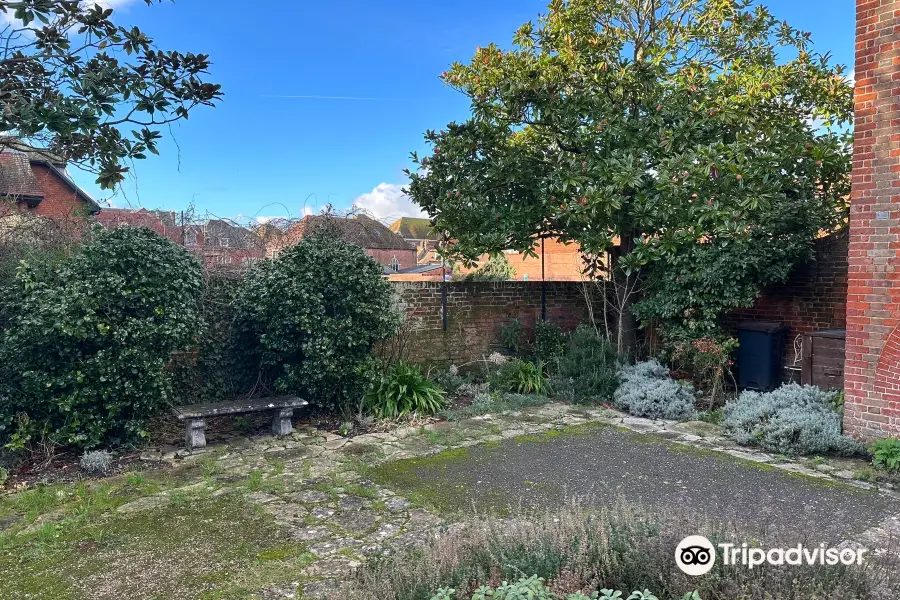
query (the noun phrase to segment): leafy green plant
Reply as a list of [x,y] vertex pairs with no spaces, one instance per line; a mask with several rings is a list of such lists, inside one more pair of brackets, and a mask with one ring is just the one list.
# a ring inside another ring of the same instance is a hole
[[558,325],[545,321],[539,321],[535,323],[534,337],[535,335],[534,348],[534,357],[549,365],[554,366],[556,360],[564,354],[566,348],[567,336]]
[[322,409],[338,412],[346,411],[363,397],[371,379],[372,350],[376,342],[387,339],[397,331],[399,319],[393,305],[390,285],[383,276],[381,267],[359,247],[344,240],[336,226],[325,220],[297,244],[286,249],[274,260],[264,262],[247,275],[236,299],[236,317],[239,339],[246,350],[247,358],[255,363],[262,381],[280,393],[297,394]]
[[377,416],[384,418],[396,418],[411,414],[425,415],[432,414],[442,409],[446,402],[445,392],[423,374],[420,367],[400,361],[392,366],[375,384],[366,396],[366,407]]
[[[0,143],[0,149],[20,148],[21,144],[8,139],[15,135],[44,141],[53,152],[97,175],[96,181],[104,189],[110,189],[124,180],[133,160],[159,153],[160,129],[169,123],[185,120],[200,106],[213,106],[222,98],[220,85],[208,82],[209,56],[198,52],[184,53],[160,47],[146,32],[123,23],[119,13],[107,5],[91,3],[39,2],[14,2],[2,0],[0,9],[17,28],[29,33],[18,40],[19,32],[4,32],[5,44],[15,41],[17,59],[3,64],[4,87],[7,94],[0,129],[7,138]],[[99,86],[88,92],[86,81]]]
[[490,375],[490,388],[495,391],[504,392],[515,392],[521,394],[545,394],[548,390],[548,382],[544,372],[544,366],[542,362],[534,362],[517,359],[510,359],[499,365],[497,369]]
[[493,281],[507,281],[515,278],[516,273],[502,252],[492,253],[487,262],[474,271],[466,275],[463,279],[465,281],[488,282]]
[[501,323],[498,329],[498,336],[502,347],[516,356],[520,355],[525,343],[525,335],[523,327],[518,319],[509,319],[508,321]]
[[556,360],[556,373],[551,381],[553,392],[562,400],[579,403],[586,402],[603,402],[610,401],[619,383],[618,369],[620,362],[611,343],[587,325],[580,325],[570,336],[563,356]]
[[886,438],[874,442],[871,447],[870,451],[873,456],[872,464],[874,467],[886,469],[890,471],[900,471],[900,439],[896,438]]
[[0,301],[5,326],[0,333],[0,442],[24,448],[40,443],[69,445],[87,449],[103,444],[113,446],[145,436],[145,423],[170,400],[170,376],[165,367],[174,352],[191,344],[199,327],[198,300],[202,286],[200,264],[180,247],[148,229],[123,228],[112,231],[99,231],[82,247],[52,270],[29,264],[22,265]]

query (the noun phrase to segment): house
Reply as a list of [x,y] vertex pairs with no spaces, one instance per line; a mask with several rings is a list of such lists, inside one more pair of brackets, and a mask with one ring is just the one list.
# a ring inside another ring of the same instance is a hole
[[389,229],[399,235],[408,242],[415,246],[417,250],[417,264],[423,265],[440,263],[441,259],[436,253],[440,240],[440,236],[434,229],[430,219],[424,218],[402,217],[390,225]]
[[[581,281],[585,279],[583,272],[585,267],[584,258],[577,243],[564,244],[555,238],[548,238],[538,242],[532,247],[537,256],[532,256],[508,249],[503,252],[505,257],[515,273],[514,279],[522,281]],[[480,257],[475,266],[471,267],[465,267],[461,265],[454,265],[453,271],[455,275],[465,275],[477,269],[488,262],[490,256],[485,254]]]
[[182,245],[182,228],[176,225],[173,218],[172,222],[159,217],[161,211],[152,211],[142,208],[138,210],[115,208],[104,208],[95,216],[95,220],[107,229],[116,229],[122,227],[146,227],[175,243]]
[[221,219],[213,219],[200,226],[192,226],[184,231],[184,245],[190,251],[202,257],[203,263],[208,266],[244,266],[253,264],[262,260],[266,257],[266,243],[252,231],[246,228]]
[[143,208],[136,210],[112,208],[105,208],[95,217],[99,223],[110,230],[122,227],[146,227],[175,243],[184,246],[186,250],[199,258],[206,267],[231,266],[235,267],[249,265],[265,258],[265,243],[250,230],[221,219],[210,220],[201,225],[181,223],[173,211],[148,210]]
[[378,221],[364,215],[356,215],[348,217],[342,217],[327,215],[308,215],[291,225],[281,234],[271,234],[268,246],[268,255],[274,257],[283,249],[296,243],[305,236],[322,227],[330,227],[345,240],[364,249],[376,262],[394,272],[411,267],[417,266],[417,252],[416,247]]
[[68,176],[65,170],[65,162],[59,157],[48,152],[32,148],[17,140],[12,143],[6,142],[0,143],[0,197],[8,201],[7,207],[14,206],[22,213],[58,220],[81,220],[100,211],[100,206]]

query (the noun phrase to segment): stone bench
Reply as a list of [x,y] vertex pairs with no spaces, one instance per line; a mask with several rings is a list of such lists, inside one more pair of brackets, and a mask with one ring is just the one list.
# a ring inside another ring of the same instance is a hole
[[308,402],[299,398],[291,396],[281,396],[246,400],[238,400],[215,403],[198,404],[174,407],[173,412],[178,419],[186,421],[186,429],[185,440],[188,449],[204,448],[206,444],[205,432],[206,418],[271,410],[273,413],[272,430],[275,436],[289,435],[293,430],[291,421],[294,409],[306,406]]

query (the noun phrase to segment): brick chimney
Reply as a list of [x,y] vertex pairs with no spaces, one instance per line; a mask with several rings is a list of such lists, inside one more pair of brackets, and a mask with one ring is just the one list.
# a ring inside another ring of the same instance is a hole
[[845,380],[846,397],[844,423],[848,433],[864,440],[900,435],[900,252],[900,0],[857,0],[856,56],[855,65],[855,132],[851,196]]

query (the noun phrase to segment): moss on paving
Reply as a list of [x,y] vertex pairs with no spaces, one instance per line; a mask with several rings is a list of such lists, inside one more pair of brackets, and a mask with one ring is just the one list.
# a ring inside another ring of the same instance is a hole
[[140,474],[98,482],[64,486],[44,486],[0,500],[0,515],[19,516],[19,520],[0,535],[0,598],[63,600],[141,598],[161,599],[215,598],[220,599],[246,598],[263,586],[296,580],[298,570],[314,560],[304,545],[290,540],[272,518],[245,500],[240,489],[213,497],[208,490],[177,491],[159,497],[159,506],[132,513],[115,512],[118,506],[185,482],[179,477],[167,482]]
[[[365,474],[379,484],[399,491],[416,504],[428,507],[439,513],[450,514],[463,512],[471,508],[472,498],[478,497],[481,505],[503,512],[505,507],[515,500],[506,493],[490,487],[483,488],[473,479],[459,479],[459,470],[453,470],[455,481],[453,485],[448,485],[445,474],[453,467],[473,459],[467,448],[447,450],[430,456],[398,460],[368,468]],[[614,429],[628,434],[632,442],[660,445],[673,452],[734,463],[757,470],[778,472],[786,476],[824,487],[834,487],[853,493],[867,494],[872,492],[841,481],[782,469],[770,464],[746,459],[716,450],[700,448],[689,444],[681,443],[649,433],[638,433],[624,427],[601,422],[592,422],[583,424],[553,429],[541,433],[524,435],[511,438],[511,442],[517,444],[546,443],[570,436],[586,435],[598,429]],[[492,451],[501,448],[501,442],[484,443],[479,446],[481,451]],[[525,485],[534,486],[534,482],[525,481]]]

